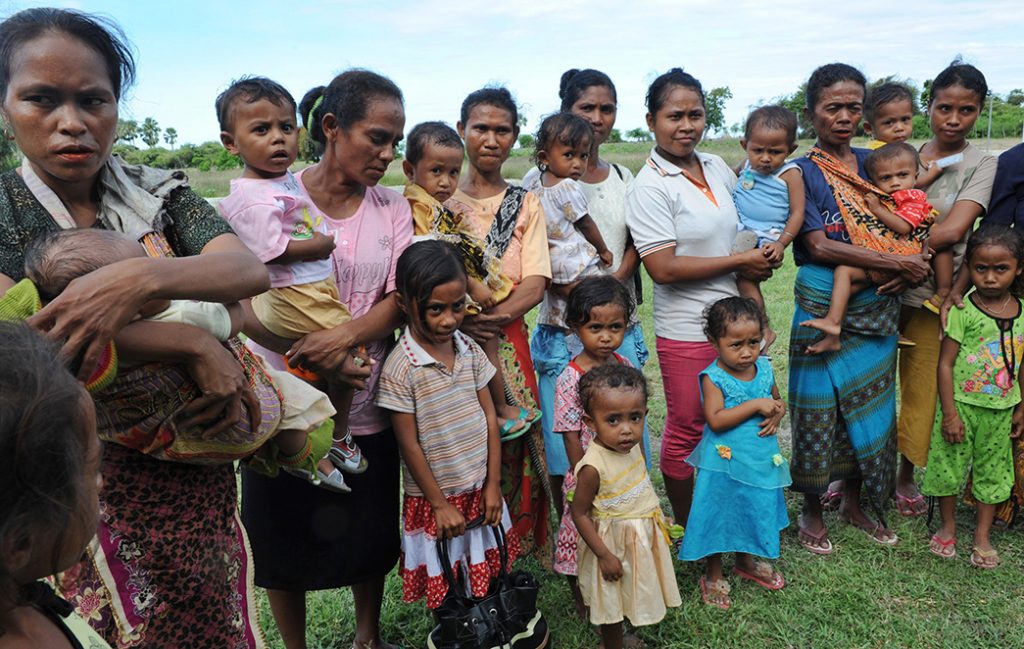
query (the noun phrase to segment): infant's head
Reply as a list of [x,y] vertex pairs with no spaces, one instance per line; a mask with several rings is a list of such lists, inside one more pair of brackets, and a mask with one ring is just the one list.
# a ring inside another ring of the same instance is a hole
[[[146,257],[146,252],[141,243],[124,234],[108,230],[83,228],[62,230],[45,234],[32,241],[26,249],[25,258],[25,274],[36,286],[44,303],[52,300],[62,293],[73,280],[108,265],[131,258]],[[144,317],[161,311],[167,307],[168,302],[164,300],[155,300],[146,304],[141,313]]]
[[889,194],[900,190],[913,189],[917,178],[919,163],[919,154],[914,147],[905,143],[900,142],[887,144],[871,152],[864,161],[865,168],[874,184],[883,191]]

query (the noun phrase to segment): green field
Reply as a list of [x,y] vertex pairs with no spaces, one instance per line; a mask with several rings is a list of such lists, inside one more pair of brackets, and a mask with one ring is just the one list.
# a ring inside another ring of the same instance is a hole
[[[837,552],[827,558],[809,554],[797,544],[795,526],[799,501],[787,493],[792,525],[783,532],[782,557],[778,564],[789,585],[775,594],[733,579],[733,609],[725,612],[702,605],[697,587],[700,569],[696,564],[677,563],[676,568],[683,604],[658,625],[638,630],[648,647],[737,647],[878,648],[898,647],[1024,647],[1024,540],[1018,530],[994,531],[993,540],[1003,559],[1003,567],[990,573],[971,568],[966,559],[970,551],[971,511],[961,509],[959,558],[947,562],[928,553],[929,532],[924,519],[904,519],[892,512],[891,519],[901,541],[894,549],[877,545],[864,534],[840,522],[833,513],[825,516]],[[532,558],[517,564],[539,576],[542,582],[540,605],[551,626],[556,648],[569,649],[597,646],[598,634],[573,615],[572,599],[564,581],[547,572]],[[347,589],[309,594],[309,647],[348,647],[354,632],[351,594]],[[432,622],[424,606],[401,603],[401,581],[394,572],[388,578],[382,625],[384,637],[409,649],[422,647]],[[771,319],[781,336],[772,351],[781,393],[786,394],[787,335],[793,307],[792,286],[795,270],[787,256],[787,264],[763,287]],[[663,426],[665,407],[656,355],[652,355],[644,371],[651,383],[650,428],[655,435]],[[635,170],[644,162],[648,144],[605,145],[602,154]],[[262,623],[271,647],[282,647],[262,591],[258,593]],[[650,279],[645,277],[647,302],[639,307],[648,345],[654,351]],[[742,154],[735,141],[716,141],[702,146],[735,164]],[[195,186],[215,188],[237,174],[223,172],[206,177],[192,176]],[[507,177],[519,177],[529,164],[525,157],[513,157],[506,166]],[[789,454],[788,429],[780,435],[784,453]],[[652,476],[660,492],[661,479],[656,470]]]

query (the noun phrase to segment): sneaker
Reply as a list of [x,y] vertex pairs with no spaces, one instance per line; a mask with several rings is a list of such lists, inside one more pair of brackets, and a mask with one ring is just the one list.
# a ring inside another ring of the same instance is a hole
[[328,457],[335,466],[342,471],[353,474],[361,474],[367,469],[368,463],[358,447],[355,443],[350,431],[346,431],[345,437],[340,440],[333,438],[333,444],[328,453]]

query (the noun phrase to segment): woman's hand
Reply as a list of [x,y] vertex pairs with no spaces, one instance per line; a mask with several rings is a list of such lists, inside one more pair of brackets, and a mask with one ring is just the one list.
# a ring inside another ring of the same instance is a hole
[[623,569],[621,561],[614,555],[609,552],[599,558],[599,565],[603,578],[608,581],[614,582],[620,580],[623,574]]
[[248,413],[252,430],[258,428],[261,418],[260,403],[235,356],[214,338],[204,332],[198,351],[185,364],[189,374],[203,395],[185,406],[179,425],[183,428],[204,427],[203,437],[209,440],[239,423],[243,415],[243,403]]
[[484,312],[473,316],[467,315],[464,319],[460,329],[464,333],[474,339],[477,343],[482,345],[496,336],[499,335],[502,329],[511,319],[509,315],[488,313]]
[[62,355],[67,361],[84,352],[78,378],[83,380],[89,376],[96,366],[106,346],[122,328],[135,318],[146,301],[150,298],[148,277],[144,270],[144,258],[117,262],[72,280],[61,294],[28,320],[28,324],[46,333],[51,338],[63,342]]
[[464,534],[466,527],[466,522],[464,516],[451,504],[446,501],[434,510],[438,538],[442,539],[451,538],[455,538]]
[[482,495],[482,500],[481,505],[483,510],[484,524],[494,526],[500,525],[502,516],[504,503],[500,489],[500,485],[497,481],[485,483]]
[[760,282],[766,280],[772,276],[773,263],[762,249],[755,248],[738,255],[739,266],[738,273],[743,277],[752,281]]
[[312,332],[295,342],[287,354],[289,366],[311,370],[326,378],[347,383],[358,389],[364,389],[366,380],[371,374],[370,366],[376,362],[364,353],[353,349],[353,340],[344,324],[331,329]]
[[944,415],[941,422],[941,433],[943,438],[947,443],[956,444],[963,442],[964,436],[964,425],[958,414],[955,412],[949,415]]

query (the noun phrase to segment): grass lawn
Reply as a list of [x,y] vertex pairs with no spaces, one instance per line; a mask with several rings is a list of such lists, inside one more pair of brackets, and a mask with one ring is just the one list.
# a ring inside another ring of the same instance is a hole
[[[970,546],[971,510],[961,508],[960,558],[944,562],[927,552],[929,532],[924,519],[903,519],[893,512],[891,518],[901,541],[895,548],[882,547],[828,513],[826,519],[837,552],[827,558],[809,554],[797,544],[795,526],[799,500],[787,493],[791,524],[782,536],[782,557],[778,564],[789,585],[775,594],[733,579],[733,609],[725,612],[703,605],[697,587],[700,567],[677,561],[676,570],[683,601],[682,607],[671,610],[662,624],[638,630],[648,647],[746,647],[869,648],[892,647],[1024,647],[1024,540],[1018,530],[996,532],[993,539],[1005,562],[997,571],[985,572],[972,568],[967,561]],[[598,636],[589,625],[575,617],[566,582],[543,569],[535,559],[521,559],[517,567],[531,571],[543,581],[539,606],[549,621],[556,648],[571,649],[597,646]],[[347,589],[311,593],[308,599],[309,647],[348,647],[354,632],[351,594]],[[409,649],[422,647],[433,624],[424,606],[401,603],[401,580],[394,572],[388,577],[382,625],[386,638]],[[795,270],[790,262],[763,287],[771,318],[781,335],[773,350],[774,365],[782,394],[786,394],[787,335],[793,306],[791,288]],[[651,383],[650,424],[653,434],[663,426],[665,405],[656,357],[653,353],[644,371]],[[261,620],[271,646],[282,647],[262,590],[259,596]],[[640,308],[649,347],[654,348],[649,279],[645,291],[647,301]],[[783,452],[789,454],[789,435],[782,433]],[[657,489],[662,492],[661,475],[652,473]]]

